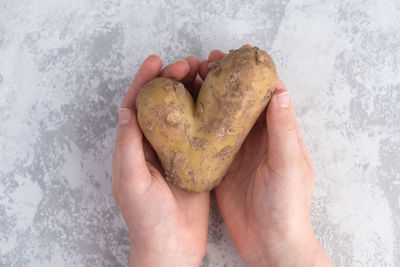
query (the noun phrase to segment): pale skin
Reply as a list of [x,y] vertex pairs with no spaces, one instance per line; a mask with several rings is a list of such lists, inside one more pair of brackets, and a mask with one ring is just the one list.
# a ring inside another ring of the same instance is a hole
[[[266,110],[260,117],[241,148],[222,183],[215,188],[218,205],[239,254],[251,266],[334,266],[319,244],[312,229],[310,219],[310,203],[313,185],[314,173],[312,161],[299,128],[289,94],[282,81],[278,79],[277,88]],[[131,243],[129,266],[198,266],[206,253],[210,197],[209,193],[190,193],[165,182],[162,169],[154,151],[142,135],[136,120],[135,101],[139,90],[149,81],[159,76],[172,78],[182,81],[195,98],[208,71],[207,63],[216,61],[223,57],[224,53],[215,49],[206,60],[201,62],[193,55],[162,68],[162,60],[156,55],[149,56],[142,64],[121,105],[113,160],[112,183],[113,195],[128,227]],[[202,79],[196,78],[198,73]]]

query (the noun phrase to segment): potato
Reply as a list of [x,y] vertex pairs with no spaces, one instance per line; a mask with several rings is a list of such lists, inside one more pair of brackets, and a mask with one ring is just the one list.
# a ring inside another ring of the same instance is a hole
[[266,52],[257,47],[233,50],[218,62],[210,64],[210,70],[202,86],[195,104],[191,95],[179,81],[166,78],[156,78],[142,88],[137,98],[137,116],[139,125],[145,136],[156,152],[165,172],[166,180],[188,191],[201,192],[210,190],[220,183],[250,130],[269,101],[276,87],[276,71],[274,62]]

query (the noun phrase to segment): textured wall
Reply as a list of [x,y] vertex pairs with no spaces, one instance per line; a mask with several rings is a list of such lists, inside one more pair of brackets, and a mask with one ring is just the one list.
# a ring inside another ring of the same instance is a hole
[[[11,1],[0,1],[0,266],[123,266],[127,263],[129,242],[126,228],[112,198],[110,187],[111,162],[118,106],[141,61],[150,53],[158,53],[168,64],[192,53],[204,59],[213,48],[227,50],[248,42],[267,50],[276,61],[279,73],[291,91],[301,125],[316,166],[316,182],[312,204],[312,220],[319,239],[337,266],[400,266],[400,34],[400,1],[355,1],[291,0],[249,1],[243,6],[240,1],[177,1],[69,0]],[[214,203],[211,209],[208,251],[202,266],[246,266],[237,254]]]

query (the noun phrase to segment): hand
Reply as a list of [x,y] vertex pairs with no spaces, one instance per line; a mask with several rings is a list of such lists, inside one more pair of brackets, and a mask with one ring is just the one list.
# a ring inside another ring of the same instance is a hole
[[[240,255],[252,266],[332,266],[332,264],[318,243],[312,229],[310,219],[310,203],[313,185],[314,174],[312,161],[299,128],[289,94],[281,80],[278,79],[277,88],[266,110],[260,117],[243,144],[222,183],[215,189],[217,201],[224,220]],[[209,55],[209,62],[216,61],[226,55],[220,51],[216,50]],[[200,72],[202,76],[206,76],[208,69],[206,60],[200,66]]]
[[130,266],[198,266],[206,252],[208,219],[209,215],[209,193],[189,193],[165,182],[160,164],[150,145],[144,140],[136,119],[135,100],[139,90],[149,81],[159,76],[168,77],[183,81],[186,87],[194,94],[199,90],[202,82],[196,78],[199,66],[199,61],[196,57],[192,56],[168,66],[161,71],[162,62],[158,56],[152,55],[145,60],[139,70],[132,84],[126,94],[120,109],[116,141],[113,159],[112,178],[112,191],[117,204],[127,224],[131,241]]

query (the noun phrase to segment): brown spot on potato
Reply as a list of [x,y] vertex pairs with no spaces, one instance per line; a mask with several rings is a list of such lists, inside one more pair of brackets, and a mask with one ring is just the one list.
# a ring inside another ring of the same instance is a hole
[[166,119],[168,124],[168,125],[175,126],[181,122],[181,115],[178,111],[174,111],[168,114]]
[[178,167],[183,167],[186,163],[186,158],[184,154],[180,152],[175,151],[175,156],[173,160],[173,166]]
[[172,86],[166,86],[165,85],[164,90],[168,92],[173,90],[175,88]]
[[149,131],[153,131],[154,127],[154,123],[153,125],[152,120],[148,120],[146,123],[147,127]]
[[218,62],[212,62],[208,63],[208,68],[212,69],[213,68],[217,66],[218,66]]
[[231,87],[231,89],[236,90],[238,89],[240,82],[241,79],[240,78],[239,70],[237,70],[231,74],[229,78],[229,81],[228,82]]
[[179,82],[175,80],[174,79],[173,86],[175,90],[176,95],[179,99],[179,97],[183,97],[185,93],[185,89],[182,83]]
[[262,64],[266,63],[266,53],[259,49],[257,49],[256,52],[256,62],[258,63],[262,63]]
[[224,127],[219,127],[221,128],[218,128],[215,134],[215,136],[217,139],[221,138],[225,136],[225,133],[226,131]]
[[200,103],[199,102],[197,109],[197,111],[195,115],[197,117],[199,117],[203,114],[204,110],[203,105]]
[[240,49],[235,49],[237,50],[233,49],[231,50],[229,50],[229,54],[232,55],[238,55],[240,53]]
[[234,133],[236,132],[235,129],[231,128],[232,129],[228,129],[227,133],[230,135],[236,134]]
[[190,184],[194,184],[193,185],[200,182],[200,181],[197,176],[195,172],[191,171],[188,174],[189,179],[186,181]]
[[204,150],[207,146],[208,145],[208,141],[204,139],[202,139],[198,137],[193,137],[192,140],[192,147],[196,147],[195,148],[194,150],[198,150],[200,148]]
[[222,69],[219,63],[217,62],[212,62],[208,64],[208,66],[211,70],[210,71],[213,75],[218,76],[221,72]]
[[268,54],[260,52],[257,48],[242,48],[237,50],[233,50],[220,61],[210,64],[210,73],[205,80],[197,99],[198,103],[193,103],[181,82],[167,78],[157,78],[143,88],[143,93],[138,94],[138,122],[144,134],[155,149],[165,171],[167,181],[189,191],[201,192],[210,190],[222,180],[237,150],[238,150],[257,119],[265,107],[273,92],[276,85],[276,71],[274,63]]
[[260,104],[265,105],[267,105],[272,96],[276,89],[277,88],[273,88],[273,89],[268,90],[267,94],[259,101],[261,101]]
[[216,154],[216,157],[223,157],[229,155],[233,153],[234,149],[232,146],[228,145],[229,146],[226,146],[220,151]]
[[166,180],[171,183],[176,184],[179,182],[179,178],[178,173],[179,172],[185,168],[187,164],[187,160],[185,156],[182,152],[177,151],[173,151],[173,156],[168,167],[165,169],[167,169],[165,173],[166,175]]
[[204,139],[197,137],[192,137],[190,131],[189,132],[190,126],[189,124],[185,124],[184,127],[185,134],[186,138],[190,144],[192,149],[192,150],[196,151],[202,149],[200,150],[204,150],[207,147],[208,143],[208,141]]
[[254,89],[251,84],[247,84],[246,87],[245,86],[247,92],[254,92]]
[[213,91],[212,95],[217,103],[217,104],[220,108],[222,105],[222,101],[218,95],[217,92]]

